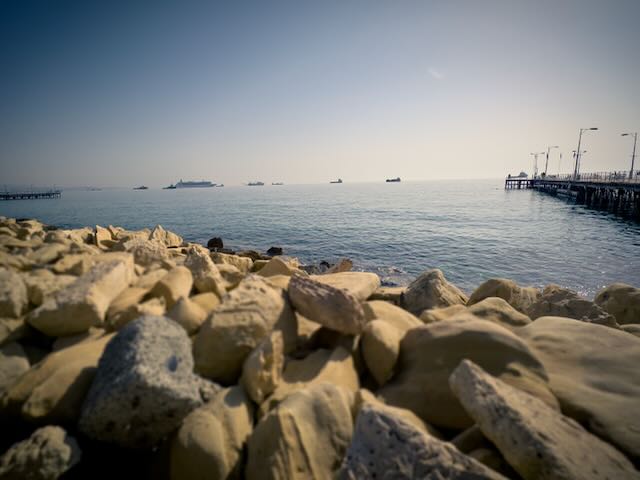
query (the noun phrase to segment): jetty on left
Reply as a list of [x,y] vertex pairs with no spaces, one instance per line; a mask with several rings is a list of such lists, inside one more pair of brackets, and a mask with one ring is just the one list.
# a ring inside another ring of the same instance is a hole
[[0,192],[0,200],[16,200],[39,199],[46,199],[61,198],[62,191],[53,189],[51,190],[34,192],[36,191],[28,192],[23,191],[21,192],[7,192],[9,191]]

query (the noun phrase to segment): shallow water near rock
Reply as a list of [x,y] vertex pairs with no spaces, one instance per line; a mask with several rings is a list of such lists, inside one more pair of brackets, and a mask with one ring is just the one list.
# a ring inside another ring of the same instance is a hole
[[620,281],[640,285],[640,224],[531,191],[505,191],[501,180],[384,183],[346,183],[339,185],[288,185],[258,188],[228,186],[223,188],[136,191],[125,189],[94,191],[65,191],[59,200],[8,201],[0,204],[0,216],[36,218],[46,223],[66,228],[112,224],[135,230],[160,224],[188,240],[205,244],[212,237],[222,237],[225,247],[239,250],[251,248],[264,252],[272,245],[284,247],[284,254],[298,257],[303,262],[335,261],[341,257],[352,258],[355,268],[377,272],[387,284],[406,284],[427,268],[440,268],[448,279],[468,293],[489,277],[511,278],[519,284],[541,286],[554,282],[590,297],[605,285]]

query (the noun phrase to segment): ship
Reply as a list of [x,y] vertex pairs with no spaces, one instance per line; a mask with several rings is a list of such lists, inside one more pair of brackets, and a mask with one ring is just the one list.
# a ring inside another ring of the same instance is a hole
[[272,182],[272,184],[270,185],[275,186],[281,186],[285,184],[282,182]]
[[162,188],[164,189],[176,189],[176,186],[173,184],[168,185],[170,186],[164,187]]
[[395,177],[397,178],[387,179],[386,178],[386,182],[389,183],[397,182],[401,182],[401,181],[400,177]]
[[264,183],[260,181],[256,181],[254,182],[250,182],[246,185],[251,186],[264,186]]
[[205,188],[214,187],[216,184],[209,181],[186,181],[186,182],[181,179],[176,185],[175,183],[175,188]]
[[330,181],[331,184],[339,184],[343,183],[342,179],[340,178],[335,181]]
[[148,190],[148,187],[143,185],[135,187],[134,186],[133,190]]

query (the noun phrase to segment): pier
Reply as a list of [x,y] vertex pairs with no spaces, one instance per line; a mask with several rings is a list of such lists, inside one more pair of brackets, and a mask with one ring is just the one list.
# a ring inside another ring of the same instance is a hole
[[61,190],[47,190],[49,191],[33,192],[7,192],[9,191],[0,192],[0,200],[17,200],[40,199],[48,199],[61,198]]
[[578,204],[582,204],[588,207],[605,210],[618,214],[628,216],[640,221],[640,177],[637,173],[631,178],[627,172],[598,172],[573,175],[544,175],[533,178],[509,177],[505,179],[505,189],[532,189],[555,196],[561,196],[572,199]]

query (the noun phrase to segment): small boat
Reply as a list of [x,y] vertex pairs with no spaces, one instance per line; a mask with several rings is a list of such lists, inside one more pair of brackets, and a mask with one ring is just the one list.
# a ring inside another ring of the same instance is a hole
[[143,185],[142,186],[138,186],[133,188],[133,190],[148,190],[148,187]]
[[170,186],[164,187],[162,188],[164,189],[174,189],[178,188],[173,184],[168,185]]
[[250,182],[246,185],[251,186],[264,186],[264,183],[260,181],[256,181],[254,182]]
[[216,184],[215,187],[224,187],[224,184]]
[[282,182],[272,182],[272,184],[270,185],[275,186],[280,186],[285,184]]
[[340,177],[338,180],[334,181],[330,181],[331,184],[339,184],[343,183],[342,179]]
[[397,178],[390,179],[386,179],[386,182],[389,183],[397,182],[401,182],[401,181],[400,177],[395,177]]
[[86,191],[102,191],[102,188],[92,187],[87,187]]

